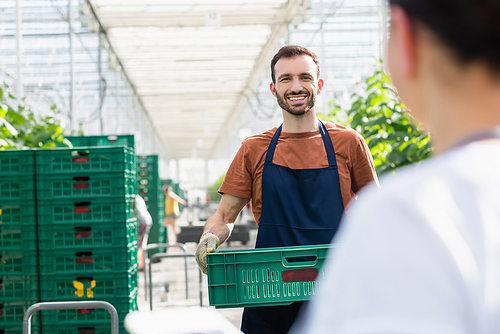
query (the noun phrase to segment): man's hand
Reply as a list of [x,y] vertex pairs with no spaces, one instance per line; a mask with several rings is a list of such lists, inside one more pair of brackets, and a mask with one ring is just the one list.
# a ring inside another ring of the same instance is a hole
[[201,237],[195,253],[196,260],[201,271],[205,274],[207,274],[207,260],[206,258],[207,254],[215,251],[219,245],[219,239],[216,235],[211,232],[204,232]]

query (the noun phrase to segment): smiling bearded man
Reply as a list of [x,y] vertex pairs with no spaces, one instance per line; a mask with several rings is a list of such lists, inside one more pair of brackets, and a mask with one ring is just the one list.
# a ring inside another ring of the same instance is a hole
[[[336,124],[322,122],[317,119],[315,109],[316,96],[321,92],[324,82],[319,76],[319,62],[317,56],[308,49],[298,46],[284,46],[273,58],[271,64],[272,82],[269,87],[282,109],[283,125],[245,139],[229,168],[219,192],[223,195],[217,212],[207,220],[196,253],[196,258],[201,270],[206,274],[206,254],[213,251],[229,237],[236,218],[247,202],[251,200],[254,215],[259,228],[255,248],[323,244],[329,243],[336,232],[345,207],[362,187],[377,179],[370,152],[363,138],[355,131]],[[255,307],[245,308],[242,321],[242,331],[247,334],[268,334],[287,333],[303,302],[296,302],[287,306]]]

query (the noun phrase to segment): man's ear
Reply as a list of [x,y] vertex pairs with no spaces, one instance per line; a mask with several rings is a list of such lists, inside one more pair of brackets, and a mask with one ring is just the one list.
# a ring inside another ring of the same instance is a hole
[[318,81],[318,85],[317,94],[320,94],[322,91],[324,85],[324,81],[321,77]]
[[397,71],[399,76],[403,76],[409,79],[413,78],[417,72],[418,59],[416,30],[408,14],[399,6],[396,5],[391,7],[391,26],[390,33],[391,33],[389,46],[391,49],[389,62],[390,62],[393,71]]
[[276,97],[276,91],[274,82],[271,82],[270,85],[270,89],[272,94]]

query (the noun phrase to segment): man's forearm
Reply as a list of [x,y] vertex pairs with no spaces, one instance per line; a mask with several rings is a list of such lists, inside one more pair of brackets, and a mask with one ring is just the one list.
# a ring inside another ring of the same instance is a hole
[[231,221],[225,221],[223,216],[218,211],[214,215],[210,216],[207,220],[204,228],[204,232],[210,232],[214,234],[219,238],[220,244],[224,243],[229,237],[231,233],[234,226],[234,221],[230,222]]

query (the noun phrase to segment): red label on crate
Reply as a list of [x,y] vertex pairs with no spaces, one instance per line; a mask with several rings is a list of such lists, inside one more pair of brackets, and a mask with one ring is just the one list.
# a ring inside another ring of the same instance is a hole
[[87,232],[78,232],[74,233],[75,238],[91,238],[91,233]]
[[72,162],[75,163],[87,163],[89,162],[89,158],[87,157],[74,157],[73,159],[72,157]]
[[281,274],[282,278],[282,281],[286,283],[289,282],[296,282],[315,281],[317,278],[319,273],[318,269],[314,268],[308,268],[304,269],[299,269],[283,271]]
[[81,213],[91,213],[91,208],[79,207],[75,207],[74,209],[74,213],[76,214]]
[[78,309],[77,312],[77,314],[90,314],[94,312],[96,310],[94,309]]
[[75,261],[78,265],[79,264],[94,263],[94,259],[92,258],[76,258]]
[[85,182],[82,182],[78,183],[74,183],[73,186],[74,189],[88,189],[90,187],[90,183]]

